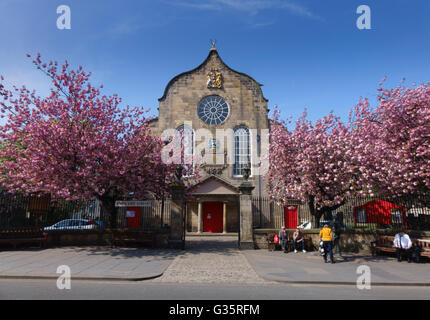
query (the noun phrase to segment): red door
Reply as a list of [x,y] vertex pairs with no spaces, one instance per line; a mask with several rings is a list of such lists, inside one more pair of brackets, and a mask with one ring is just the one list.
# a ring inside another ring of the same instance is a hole
[[127,228],[140,228],[140,224],[141,208],[139,207],[127,207],[126,212],[126,216]]
[[284,208],[284,213],[285,225],[286,229],[296,229],[298,224],[298,213],[297,206],[287,206],[285,207]]
[[203,232],[210,232],[219,233],[223,232],[223,202],[204,202],[203,207]]

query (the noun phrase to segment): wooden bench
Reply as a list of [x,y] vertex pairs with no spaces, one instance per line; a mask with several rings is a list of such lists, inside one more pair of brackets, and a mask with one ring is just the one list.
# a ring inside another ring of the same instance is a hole
[[416,239],[416,243],[415,243],[421,250],[420,254],[421,256],[425,256],[429,258],[430,258],[430,240],[418,239]]
[[379,252],[385,252],[396,253],[396,248],[393,246],[394,236],[386,236],[381,235],[377,236],[376,240],[371,242],[371,248],[372,256],[374,256]]
[[0,228],[0,243],[7,243],[13,245],[14,249],[16,249],[17,245],[23,243],[31,244],[32,243],[39,243],[40,249],[46,245],[47,237],[47,233],[43,232],[43,228],[37,227],[18,227],[16,228]]
[[124,246],[128,244],[145,245],[150,245],[151,249],[155,247],[155,233],[141,230],[125,229],[117,229],[113,231],[112,245],[120,244]]
[[[375,256],[379,252],[383,252],[396,253],[396,249],[393,244],[394,240],[394,236],[387,236],[379,235],[376,240],[371,242],[371,246],[372,256]],[[411,239],[412,245],[420,248],[420,256],[425,256],[430,258],[430,240],[418,239]]]

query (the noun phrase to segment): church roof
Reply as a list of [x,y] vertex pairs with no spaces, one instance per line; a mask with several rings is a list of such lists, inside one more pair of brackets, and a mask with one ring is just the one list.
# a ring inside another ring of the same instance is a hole
[[264,100],[269,101],[264,96],[260,87],[264,85],[259,83],[255,80],[255,79],[245,73],[239,72],[231,68],[222,60],[217,51],[214,47],[212,47],[207,57],[200,65],[193,69],[182,73],[176,76],[170,80],[165,89],[162,97],[157,100],[162,101],[166,98],[169,89],[172,84],[179,78],[185,75],[190,74],[199,69],[206,64],[213,54],[214,55],[215,55],[225,67],[229,70],[233,72],[244,76],[248,78],[257,84],[259,87]]

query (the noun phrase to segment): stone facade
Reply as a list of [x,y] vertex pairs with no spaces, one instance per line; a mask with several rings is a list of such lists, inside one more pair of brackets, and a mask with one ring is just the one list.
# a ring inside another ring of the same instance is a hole
[[[239,227],[239,186],[243,181],[243,177],[239,175],[233,175],[233,165],[227,163],[228,156],[232,158],[233,130],[242,125],[250,130],[250,153],[260,152],[261,130],[269,128],[267,100],[263,95],[261,85],[251,77],[243,73],[233,70],[222,61],[216,49],[213,47],[205,61],[193,70],[183,73],[173,78],[166,87],[163,95],[159,100],[159,117],[151,122],[151,127],[154,134],[161,136],[165,129],[177,129],[183,125],[191,126],[194,131],[204,128],[210,131],[215,139],[217,129],[223,129],[230,130],[221,142],[217,139],[219,146],[213,153],[213,159],[223,159],[224,163],[216,163],[200,167],[199,172],[200,178],[192,190],[196,200],[187,203],[186,218],[188,232],[201,232],[210,230],[205,225],[207,218],[215,217],[208,212],[215,209],[217,217],[222,214],[223,232],[237,232]],[[205,97],[216,95],[222,98],[227,103],[229,111],[225,120],[218,124],[206,124],[199,115],[198,106]],[[253,174],[254,164],[251,159],[251,175],[249,180],[254,186],[252,196],[267,196],[264,177]],[[210,143],[210,141],[195,141],[195,144]]]

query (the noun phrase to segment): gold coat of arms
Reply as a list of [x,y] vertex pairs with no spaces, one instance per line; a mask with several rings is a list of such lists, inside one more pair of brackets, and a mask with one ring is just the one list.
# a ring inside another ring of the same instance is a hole
[[222,74],[216,70],[212,69],[208,72],[207,73],[207,87],[210,88],[221,88],[222,86]]

